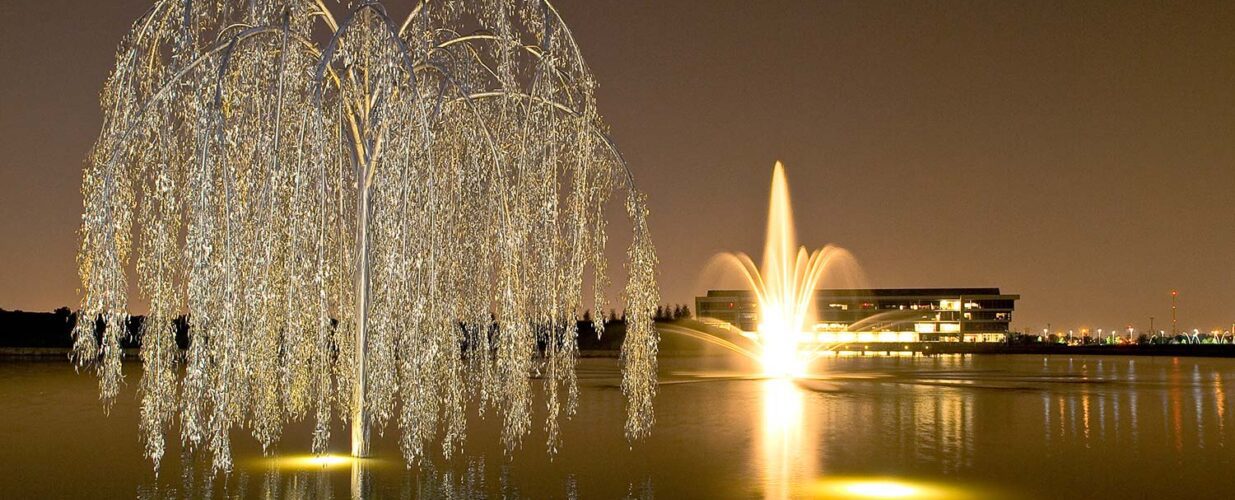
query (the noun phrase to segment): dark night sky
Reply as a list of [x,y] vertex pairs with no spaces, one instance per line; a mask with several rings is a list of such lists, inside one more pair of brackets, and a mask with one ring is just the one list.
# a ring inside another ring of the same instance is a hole
[[[768,185],[774,160],[786,162],[802,244],[837,244],[854,252],[872,286],[997,286],[1022,296],[1015,328],[1145,327],[1151,314],[1165,327],[1171,288],[1179,288],[1181,326],[1208,329],[1235,322],[1235,6],[1229,2],[891,2],[609,1],[560,0],[558,4],[601,83],[600,105],[650,202],[660,258],[663,301],[684,303],[712,284],[701,272],[710,256],[727,250],[760,254]],[[97,93],[113,62],[115,46],[148,1],[8,0],[0,3],[0,69],[0,307],[45,310],[77,302],[76,252],[81,165],[99,127]]]

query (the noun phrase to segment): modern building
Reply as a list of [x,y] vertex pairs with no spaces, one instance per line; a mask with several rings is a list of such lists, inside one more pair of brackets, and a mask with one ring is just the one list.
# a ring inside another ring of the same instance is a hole
[[[1002,294],[998,288],[915,288],[911,289],[873,289],[867,290],[833,289],[816,290],[813,325],[808,333],[821,343],[877,342],[1005,342],[1017,295]],[[759,307],[754,293],[746,290],[709,290],[706,296],[696,298],[696,313],[700,320],[722,326],[726,324],[746,332],[756,332],[759,322]]]

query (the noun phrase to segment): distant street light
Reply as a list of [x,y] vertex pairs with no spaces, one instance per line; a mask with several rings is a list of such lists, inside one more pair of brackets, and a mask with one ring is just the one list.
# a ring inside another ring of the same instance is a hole
[[1172,337],[1178,334],[1177,324],[1176,301],[1178,294],[1178,290],[1171,290],[1171,310],[1172,332]]

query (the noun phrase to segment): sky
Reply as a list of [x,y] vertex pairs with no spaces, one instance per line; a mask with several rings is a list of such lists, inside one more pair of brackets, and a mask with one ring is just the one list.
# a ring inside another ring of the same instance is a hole
[[[871,287],[995,287],[1021,296],[1012,327],[1025,330],[1147,327],[1151,315],[1161,329],[1170,318],[1170,290],[1177,289],[1180,327],[1206,330],[1235,324],[1235,32],[1235,4],[1228,2],[1141,2],[631,1],[561,0],[556,2],[600,83],[598,104],[650,205],[652,234],[658,248],[662,302],[693,304],[694,295],[733,283],[704,270],[712,255],[730,250],[760,255],[772,165],[784,161],[792,192],[799,242],[810,247],[837,244],[853,253]],[[6,0],[0,6],[6,25],[0,37],[0,186],[0,308],[45,311],[79,301],[75,257],[81,208],[82,163],[101,126],[97,98],[121,38],[149,1]]]

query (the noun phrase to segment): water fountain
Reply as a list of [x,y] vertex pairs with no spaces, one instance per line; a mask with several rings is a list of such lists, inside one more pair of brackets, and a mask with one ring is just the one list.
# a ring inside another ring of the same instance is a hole
[[757,330],[747,337],[755,344],[754,350],[766,376],[789,377],[802,375],[810,362],[827,350],[813,341],[809,328],[813,323],[814,291],[831,265],[841,262],[849,263],[853,259],[845,249],[830,245],[811,251],[797,244],[788,183],[783,165],[778,161],[774,166],[768,210],[768,217],[762,267],[757,267],[747,254],[739,252],[722,254],[721,260],[741,275],[756,295],[759,308],[759,321]]

